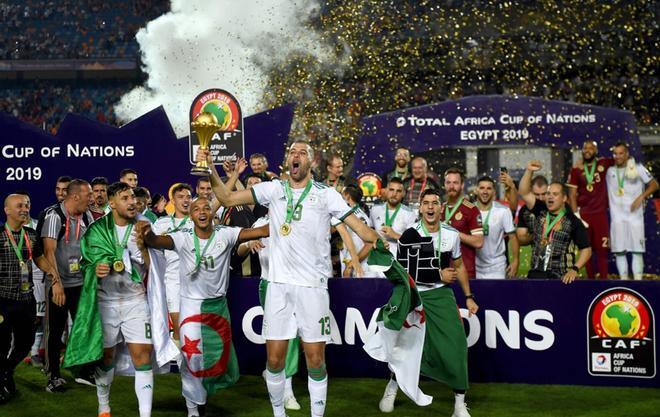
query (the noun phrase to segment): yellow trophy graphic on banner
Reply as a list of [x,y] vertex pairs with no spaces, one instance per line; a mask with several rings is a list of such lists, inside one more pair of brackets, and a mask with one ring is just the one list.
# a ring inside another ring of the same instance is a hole
[[[213,136],[221,127],[215,115],[209,112],[201,112],[191,124],[192,129],[196,134],[198,139],[199,145],[201,149],[208,149]],[[205,176],[209,176],[211,172],[207,161],[197,161],[196,165],[191,170],[191,175]]]

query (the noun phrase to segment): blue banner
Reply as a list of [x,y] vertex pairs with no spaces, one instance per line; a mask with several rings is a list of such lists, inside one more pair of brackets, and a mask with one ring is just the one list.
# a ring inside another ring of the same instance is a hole
[[[653,307],[660,305],[660,281],[578,281],[570,285],[548,280],[472,280],[471,287],[481,310],[474,317],[468,317],[465,309],[461,308],[469,347],[469,369],[471,382],[489,382],[660,387],[656,361],[658,354]],[[362,348],[365,338],[376,330],[375,320],[377,309],[387,302],[392,287],[385,279],[334,279],[329,281],[333,343],[327,347],[327,363],[330,375],[353,377],[385,377],[388,373],[386,364],[371,359]],[[265,341],[260,337],[263,312],[258,302],[258,279],[232,278],[228,295],[234,340],[242,374],[261,374],[265,363]],[[455,292],[459,306],[464,307],[464,298],[457,286]]]
[[458,100],[394,111],[364,118],[362,134],[356,146],[356,155],[353,172],[357,175],[367,172],[382,173],[392,169],[395,151],[398,146],[408,147],[413,154],[448,147],[482,146],[486,145],[509,146],[539,146],[569,148],[579,146],[586,140],[591,139],[608,149],[620,141],[628,143],[632,156],[639,157],[641,150],[635,119],[632,113],[622,110],[521,96],[470,96]]
[[[194,185],[198,177],[190,176],[188,138],[177,139],[163,108],[160,107],[119,128],[100,123],[76,114],[68,114],[55,137],[37,127],[21,121],[5,113],[0,113],[0,131],[2,135],[0,146],[0,190],[4,196],[19,189],[30,193],[33,207],[31,215],[35,218],[40,210],[55,202],[54,190],[56,179],[63,175],[89,180],[97,176],[106,176],[110,182],[118,181],[121,169],[132,168],[138,172],[139,185],[146,186],[153,193],[167,194],[168,189],[176,182],[187,182]],[[244,118],[246,157],[255,152],[263,153],[274,162],[271,170],[278,172],[277,163],[282,160],[293,116],[293,105],[288,105]]]

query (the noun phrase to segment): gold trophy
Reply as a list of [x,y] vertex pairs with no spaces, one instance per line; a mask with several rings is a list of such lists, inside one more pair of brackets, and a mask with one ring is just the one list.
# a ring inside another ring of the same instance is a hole
[[[221,127],[215,115],[209,112],[201,112],[190,125],[196,134],[198,139],[199,145],[201,149],[208,149],[212,138],[215,132],[217,132]],[[191,175],[204,176],[209,176],[211,173],[207,160],[202,161],[197,161],[196,165],[191,170]]]

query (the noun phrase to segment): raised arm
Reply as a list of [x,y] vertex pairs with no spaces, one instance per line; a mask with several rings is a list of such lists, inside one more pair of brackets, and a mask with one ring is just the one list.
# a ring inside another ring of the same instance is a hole
[[515,213],[517,209],[518,203],[518,191],[512,178],[507,172],[501,172],[499,180],[505,187],[505,198],[508,204],[511,211]]
[[521,196],[530,210],[533,208],[536,202],[536,198],[532,191],[531,185],[533,173],[541,169],[542,165],[540,161],[534,160],[528,163],[527,167],[523,176],[520,181],[519,188],[519,192]]
[[171,236],[165,235],[156,235],[151,228],[151,223],[143,221],[138,221],[136,224],[136,234],[141,237],[141,239],[144,243],[145,246],[151,247],[157,249],[161,249],[174,250],[174,242]]
[[256,203],[250,190],[232,191],[222,182],[212,161],[209,150],[199,148],[196,160],[202,160],[206,159],[211,170],[211,174],[210,178],[213,191],[222,206],[229,207],[246,204],[254,204]]

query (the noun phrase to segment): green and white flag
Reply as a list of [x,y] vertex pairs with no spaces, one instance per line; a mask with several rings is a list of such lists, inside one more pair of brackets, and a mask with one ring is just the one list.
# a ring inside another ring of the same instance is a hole
[[196,299],[182,298],[180,306],[180,331],[181,351],[183,362],[181,367],[183,394],[185,398],[199,404],[205,404],[207,396],[212,394],[218,390],[232,385],[239,379],[239,369],[235,350],[233,346],[230,317],[226,297],[221,297],[213,299]]
[[[101,359],[103,352],[103,330],[97,303],[97,278],[95,270],[97,264],[104,263],[111,265],[116,258],[115,245],[113,233],[114,229],[112,214],[108,214],[94,222],[82,237],[81,241],[83,284],[78,309],[67,345],[63,366],[67,368],[75,368]],[[154,350],[153,359],[156,373],[169,371],[169,362],[178,357],[178,349],[169,335],[167,307],[164,284],[165,261],[161,252],[149,248],[150,265],[147,286],[147,301],[150,309],[152,336]],[[116,358],[116,373],[124,375],[133,374],[132,362],[125,346],[119,346]],[[141,277],[136,273],[132,273],[131,279],[139,281]]]
[[365,351],[374,359],[387,363],[390,370],[395,374],[400,389],[413,401],[420,406],[425,406],[431,404],[433,397],[424,394],[419,387],[420,368],[425,336],[425,313],[414,282],[405,269],[397,262],[389,251],[383,247],[382,242],[378,242],[377,248],[371,251],[368,260],[369,269],[385,273],[388,280],[394,284],[392,294],[387,304],[380,308],[377,319],[378,331],[366,340],[364,347]]

